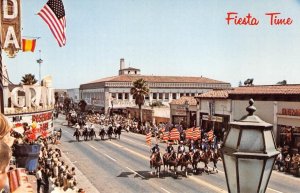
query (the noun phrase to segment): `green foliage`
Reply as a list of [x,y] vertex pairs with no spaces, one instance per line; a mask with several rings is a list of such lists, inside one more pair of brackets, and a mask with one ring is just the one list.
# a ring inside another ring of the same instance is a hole
[[33,85],[37,83],[37,81],[35,77],[36,76],[30,73],[29,74],[25,74],[22,78],[21,83],[23,85]]
[[135,99],[135,104],[139,106],[140,108],[143,104],[144,106],[145,99],[145,95],[146,97],[149,93],[149,88],[147,83],[144,79],[140,78],[142,79],[137,79],[137,80],[133,82],[133,86],[130,91],[130,95],[131,93]]

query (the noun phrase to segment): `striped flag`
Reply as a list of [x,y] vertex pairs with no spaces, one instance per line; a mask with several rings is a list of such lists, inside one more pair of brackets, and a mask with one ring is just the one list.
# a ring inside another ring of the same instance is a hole
[[64,6],[62,2],[62,0],[49,0],[46,4],[40,11],[38,14],[47,24],[58,43],[60,47],[64,46],[66,43],[66,33],[65,35],[66,27],[66,23]]
[[163,140],[169,140],[169,131],[165,131],[163,134]]
[[151,132],[150,132],[146,134],[146,144],[149,146],[151,146],[151,134],[152,136]]
[[186,137],[186,139],[193,139],[193,128],[190,128],[185,131]]
[[201,138],[201,133],[200,128],[195,128],[193,132],[193,140],[197,140]]
[[36,44],[36,39],[22,39],[22,51],[24,52],[29,51],[34,52]]
[[173,128],[170,133],[170,140],[179,140],[180,138],[180,134],[177,128]]
[[208,141],[213,141],[214,137],[214,133],[212,129],[208,132],[207,131]]

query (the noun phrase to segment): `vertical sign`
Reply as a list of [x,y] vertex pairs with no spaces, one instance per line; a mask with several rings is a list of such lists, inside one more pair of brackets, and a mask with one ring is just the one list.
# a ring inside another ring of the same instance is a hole
[[1,48],[7,53],[9,57],[15,57],[16,53],[21,49],[21,29],[20,31],[21,25],[21,15],[20,4],[21,0],[0,0],[1,14],[0,18],[1,20]]

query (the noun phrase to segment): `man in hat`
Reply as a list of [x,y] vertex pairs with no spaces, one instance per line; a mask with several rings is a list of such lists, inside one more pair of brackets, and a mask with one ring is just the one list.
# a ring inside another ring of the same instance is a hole
[[156,154],[160,153],[159,145],[156,143],[151,149],[152,155],[151,153],[150,160],[150,168],[152,168],[152,163],[154,159]]
[[167,156],[167,161],[169,159],[172,154],[172,153],[174,150],[173,145],[172,147],[172,143],[168,143],[167,150],[166,148]]
[[185,152],[185,148],[183,144],[183,141],[180,141],[180,143],[178,147],[178,152],[177,150],[178,154],[177,157],[180,158],[181,158],[181,157]]

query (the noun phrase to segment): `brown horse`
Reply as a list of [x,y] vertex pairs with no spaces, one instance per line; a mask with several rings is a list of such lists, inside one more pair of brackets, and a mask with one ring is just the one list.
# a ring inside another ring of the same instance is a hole
[[150,165],[151,169],[153,167],[155,170],[155,175],[157,174],[158,179],[159,177],[160,172],[161,168],[161,165],[163,165],[163,160],[160,153],[156,153],[152,156],[154,157],[150,160]]
[[188,163],[189,165],[191,162],[191,157],[189,153],[186,153],[184,154],[180,157],[178,161],[178,165],[182,166],[181,167],[181,173],[184,166],[185,169],[184,171],[185,173],[186,178],[187,176]]
[[193,173],[197,173],[197,166],[200,161],[201,155],[200,150],[197,150],[192,156],[192,163]]
[[205,151],[200,151],[200,162],[203,162],[205,166],[204,169],[205,170],[207,174],[209,174],[209,170],[207,164],[208,166],[208,164],[211,159],[211,152],[209,149]]
[[178,163],[177,155],[175,151],[173,151],[169,157],[169,154],[167,153],[166,152],[163,156],[164,170],[165,172],[165,168],[167,165],[168,172],[173,165],[175,174],[176,175],[177,175],[177,171]]
[[213,167],[213,171],[217,170],[216,171],[217,174],[218,172],[217,167],[217,163],[220,159],[220,161],[222,160],[221,157],[221,152],[219,148],[218,148],[214,150],[212,149],[210,149],[211,156],[210,161],[212,161],[214,165]]

